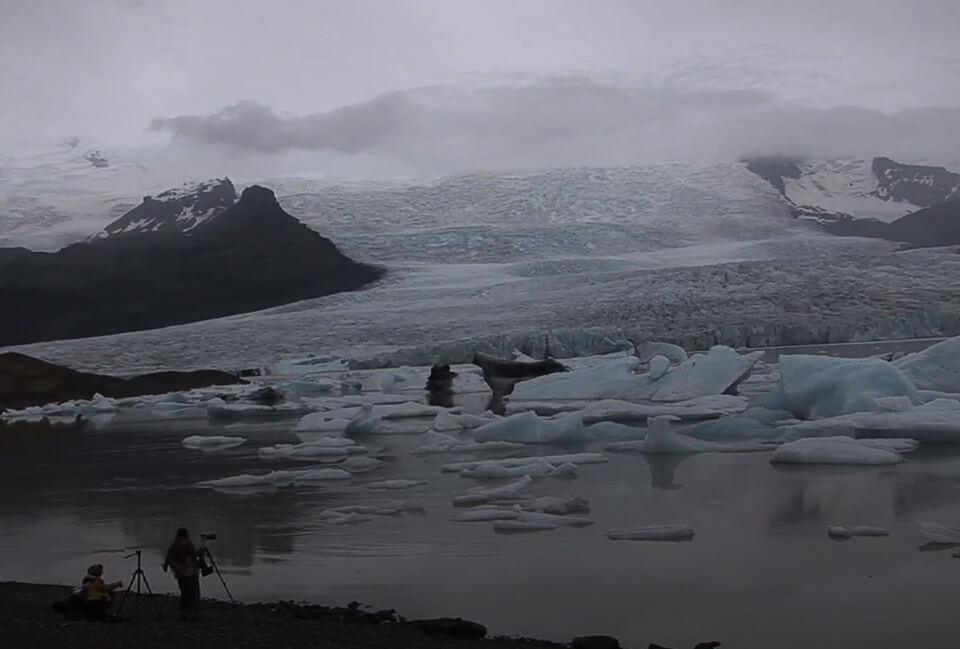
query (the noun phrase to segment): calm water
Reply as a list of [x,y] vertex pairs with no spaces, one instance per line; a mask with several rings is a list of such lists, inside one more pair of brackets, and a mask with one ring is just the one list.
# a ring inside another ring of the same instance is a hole
[[[214,455],[188,451],[179,445],[188,428],[147,427],[56,435],[0,457],[0,575],[5,579],[73,583],[91,562],[103,562],[111,578],[128,578],[134,567],[120,554],[125,547],[144,547],[147,574],[156,591],[172,591],[173,580],[158,569],[161,552],[177,525],[220,535],[213,548],[234,594],[244,600],[292,598],[342,604],[352,599],[416,616],[461,615],[485,622],[493,632],[537,635],[564,640],[577,633],[615,633],[630,647],[656,641],[683,647],[714,637],[733,647],[934,647],[956,627],[953,606],[959,564],[946,552],[921,552],[916,519],[960,523],[960,448],[932,448],[893,468],[774,468],[766,454],[716,454],[669,458],[612,455],[609,464],[583,466],[577,480],[536,480],[533,490],[536,495],[578,495],[591,501],[595,526],[518,535],[495,534],[490,523],[453,523],[451,498],[477,482],[438,470],[449,455],[418,458],[406,452],[416,441],[408,436],[379,437],[391,459],[389,466],[343,485],[289,489],[255,495],[233,495],[191,486],[195,481],[276,467],[254,456],[257,444],[289,440],[288,425],[232,429],[252,440],[249,445]],[[424,505],[428,514],[378,518],[359,526],[331,527],[316,519],[323,508],[350,503],[373,503],[399,497]],[[696,528],[696,539],[685,543],[611,542],[603,531],[659,522],[687,522]],[[867,524],[891,527],[892,537],[835,542],[826,537],[827,524]],[[393,477],[424,478],[431,484],[402,492],[376,492],[361,483]],[[215,575],[202,582],[207,595],[224,595]]]
[[[294,421],[212,428],[202,421],[127,425],[120,421],[107,429],[49,434],[28,445],[0,449],[0,578],[74,584],[92,561],[104,563],[109,578],[129,579],[134,567],[122,554],[127,548],[143,548],[147,575],[156,591],[174,591],[174,580],[159,569],[161,553],[177,526],[219,534],[212,547],[233,593],[244,601],[290,598],[337,604],[355,600],[414,616],[460,615],[485,623],[493,633],[523,634],[562,640],[585,633],[611,633],[633,648],[652,641],[681,648],[711,638],[739,648],[941,647],[956,631],[954,604],[960,564],[948,551],[922,551],[916,520],[960,524],[960,446],[928,447],[894,467],[774,467],[765,453],[652,458],[611,454],[609,464],[582,466],[578,478],[535,480],[534,495],[582,496],[591,502],[594,526],[524,534],[496,534],[491,523],[455,523],[451,498],[481,483],[439,470],[442,463],[470,458],[452,454],[418,457],[408,452],[419,440],[411,435],[376,436],[362,442],[380,448],[388,466],[343,484],[291,488],[251,495],[228,494],[194,486],[197,481],[275,468],[303,468],[309,464],[267,462],[256,457],[257,446],[292,441]],[[317,516],[325,508],[347,504],[374,504],[400,498],[424,506],[427,514],[379,518],[354,526],[329,526]],[[665,522],[689,522],[697,532],[692,543],[611,542],[604,531]],[[187,450],[179,442],[188,434],[209,433],[247,436],[247,445],[213,455]],[[893,536],[835,542],[825,532],[832,523],[888,526]],[[405,491],[374,491],[363,484],[390,478],[422,478],[430,484]],[[202,581],[205,595],[224,597],[222,586],[214,575]],[[530,447],[528,455],[596,449],[568,447]]]

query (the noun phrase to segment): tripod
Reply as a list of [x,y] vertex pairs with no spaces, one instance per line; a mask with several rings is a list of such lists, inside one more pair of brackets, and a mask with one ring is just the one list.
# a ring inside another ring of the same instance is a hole
[[153,605],[157,620],[162,620],[160,609],[148,580],[142,568],[142,550],[137,550],[132,553],[123,557],[126,559],[136,556],[137,560],[137,566],[126,589],[121,596],[120,600],[117,607],[117,616],[121,614],[127,597],[136,582],[136,592],[137,596],[134,606],[135,634],[139,636],[139,626],[140,620],[139,616],[141,592],[141,582],[146,588],[147,593]]
[[201,535],[201,556],[209,560],[211,566],[218,576],[231,603],[236,604],[237,602],[233,596],[212,554],[206,544],[207,536],[205,535]]

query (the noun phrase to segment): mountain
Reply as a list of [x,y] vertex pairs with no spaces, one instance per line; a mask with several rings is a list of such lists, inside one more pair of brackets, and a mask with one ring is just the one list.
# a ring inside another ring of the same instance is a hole
[[857,236],[886,239],[926,246],[960,244],[960,236],[953,234],[958,228],[951,215],[957,215],[956,207],[945,207],[960,199],[960,175],[943,167],[900,163],[886,157],[825,161],[808,161],[787,157],[745,158],[747,168],[768,182],[781,193],[793,217],[816,223],[824,231],[843,236]]
[[383,269],[354,261],[341,253],[333,243],[283,211],[272,191],[262,186],[249,186],[234,203],[234,187],[227,178],[151,197],[106,228],[104,235],[50,253],[34,252],[21,248],[0,248],[0,299],[9,317],[0,319],[0,346],[148,329],[254,311],[287,303],[360,288],[384,275]]
[[188,232],[208,221],[219,216],[237,201],[236,191],[230,179],[224,178],[201,183],[189,184],[163,192],[154,197],[145,196],[141,204],[107,226],[97,237],[128,235],[130,234],[163,231]]

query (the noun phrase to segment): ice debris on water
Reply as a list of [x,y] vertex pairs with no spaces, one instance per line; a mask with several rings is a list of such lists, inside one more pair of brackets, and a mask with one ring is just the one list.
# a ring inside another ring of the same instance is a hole
[[351,479],[351,473],[338,469],[311,469],[296,471],[271,471],[265,474],[244,474],[211,480],[201,481],[197,485],[225,489],[261,486],[282,487],[319,482],[347,480]]
[[652,541],[683,541],[692,540],[695,534],[693,528],[686,524],[668,524],[647,526],[626,530],[611,530],[606,533],[606,537],[611,540]]
[[465,494],[453,497],[453,502],[455,506],[461,507],[486,503],[515,501],[525,499],[528,495],[528,487],[532,480],[529,476],[525,476],[520,479],[502,486],[489,488],[481,487],[471,489]]
[[473,439],[478,442],[501,441],[530,444],[547,443],[581,442],[588,440],[589,436],[583,425],[582,415],[578,413],[569,414],[556,419],[544,419],[531,412],[526,412],[506,417],[484,425],[473,431]]
[[375,433],[382,423],[382,416],[374,412],[374,406],[370,403],[362,405],[360,411],[354,418],[349,421],[344,430],[344,434],[349,435],[358,435],[371,434]]
[[505,466],[501,464],[487,464],[465,469],[460,472],[461,476],[469,478],[486,479],[506,479],[527,476],[535,478],[562,476],[575,476],[577,472],[577,466],[571,463],[564,463],[555,465],[538,458],[534,461],[526,464],[514,466]]
[[411,451],[414,455],[420,455],[451,452],[469,452],[492,451],[513,450],[526,447],[520,443],[496,441],[486,442],[477,442],[470,440],[464,440],[439,432],[429,431],[424,433],[420,444]]
[[428,484],[427,480],[403,479],[391,479],[367,483],[365,485],[368,489],[389,490],[401,490],[408,489]]
[[844,434],[852,434],[859,431],[865,431],[875,435],[887,431],[893,432],[908,431],[912,438],[922,443],[933,442],[960,442],[960,401],[952,399],[936,399],[925,404],[902,411],[868,412],[854,413],[812,421],[801,422],[788,426],[781,427],[782,440],[786,441],[800,438]]
[[837,437],[807,438],[783,444],[776,448],[771,458],[772,463],[807,464],[885,465],[896,464],[904,461],[899,451],[907,452],[916,448],[914,440],[862,440],[841,436]]
[[865,537],[881,537],[890,535],[890,531],[886,528],[871,526],[844,526],[835,525],[827,527],[828,536],[838,540],[845,540],[856,536]]
[[186,448],[208,452],[213,452],[236,447],[246,443],[246,438],[242,437],[222,436],[213,436],[195,435],[183,439],[181,443]]
[[931,390],[948,393],[960,393],[960,335],[940,342],[920,351],[905,356],[894,362],[894,365],[910,377],[914,385],[920,390]]
[[352,440],[344,438],[322,438],[317,440],[308,442],[302,442],[298,444],[278,444],[271,447],[261,447],[258,451],[258,456],[263,459],[278,459],[311,460],[321,458],[343,458],[349,455],[363,454],[368,451],[365,447],[354,444]]
[[578,465],[606,463],[610,460],[600,453],[576,453],[574,454],[565,454],[538,456],[531,456],[490,460],[480,460],[459,462],[444,464],[441,468],[441,472],[454,472],[458,473],[466,469],[472,469],[477,467],[497,465],[507,467],[523,466],[535,462],[542,461],[554,465],[558,465],[568,463]]
[[935,522],[919,522],[918,526],[923,537],[928,543],[940,545],[960,545],[960,526],[951,526]]

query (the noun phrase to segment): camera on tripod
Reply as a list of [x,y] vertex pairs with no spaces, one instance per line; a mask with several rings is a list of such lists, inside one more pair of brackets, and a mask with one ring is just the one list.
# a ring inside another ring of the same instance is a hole
[[[201,576],[205,577],[208,576],[214,572],[214,567],[210,564],[214,563],[212,555],[206,546],[206,542],[208,541],[217,539],[217,534],[215,533],[206,534],[200,533],[201,542],[200,565]],[[209,565],[205,559],[210,558],[210,563]]]
[[212,540],[216,540],[217,539],[217,535],[216,533],[212,533],[210,534],[200,534],[200,537],[202,541]]

